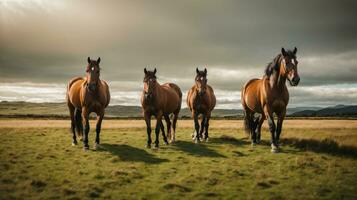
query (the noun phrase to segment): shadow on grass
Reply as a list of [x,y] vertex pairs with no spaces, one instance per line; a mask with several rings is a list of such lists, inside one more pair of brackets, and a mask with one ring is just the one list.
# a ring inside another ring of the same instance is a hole
[[168,161],[167,159],[163,159],[155,157],[154,155],[150,154],[146,151],[145,150],[134,147],[128,145],[108,144],[101,144],[100,152],[101,151],[106,151],[116,156],[122,161],[126,161],[143,162],[150,164],[157,164]]
[[181,141],[177,141],[174,145],[177,150],[180,150],[188,153],[192,155],[202,156],[209,157],[225,157],[223,158],[227,157],[219,153],[214,150],[208,148],[203,142],[200,144],[196,144],[193,142]]
[[339,145],[338,143],[333,140],[329,139],[320,140],[308,139],[289,138],[285,138],[280,140],[284,145],[289,145],[302,150],[311,151],[319,153],[326,153],[331,155],[342,156],[357,158],[357,149],[356,147]]
[[234,137],[225,135],[223,135],[217,138],[211,138],[209,139],[209,143],[216,144],[228,144],[226,143],[238,146],[246,145],[250,145],[250,141],[249,140],[245,140],[241,139],[239,140]]

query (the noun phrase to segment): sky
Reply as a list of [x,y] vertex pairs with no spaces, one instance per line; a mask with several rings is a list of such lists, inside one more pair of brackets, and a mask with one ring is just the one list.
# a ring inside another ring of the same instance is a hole
[[159,83],[173,82],[179,85],[185,94],[194,83],[195,69],[208,68],[208,82],[214,89],[218,100],[217,108],[240,109],[240,92],[246,80],[263,77],[265,66],[279,53],[281,48],[292,49],[297,46],[298,69],[301,80],[298,87],[289,87],[290,97],[289,107],[323,107],[341,104],[357,104],[357,8],[357,2],[344,0],[339,1],[319,0],[310,1],[270,0],[265,1],[249,0],[182,0],[178,1],[160,0],[95,1],[91,0],[0,0],[0,101],[57,102],[64,102],[66,84],[71,78],[84,75],[88,56],[94,59],[101,57],[101,78],[108,82],[112,96],[111,105],[140,105],[140,97],[143,86],[144,68],[152,69],[156,67]]

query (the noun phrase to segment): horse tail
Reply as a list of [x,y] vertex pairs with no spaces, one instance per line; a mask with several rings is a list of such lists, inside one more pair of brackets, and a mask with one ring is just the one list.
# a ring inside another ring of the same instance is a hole
[[77,108],[75,108],[75,121],[77,136],[82,137],[83,133],[82,115],[81,110]]
[[249,135],[250,135],[251,131],[253,127],[252,126],[253,119],[251,114],[249,112],[248,114],[248,109],[245,100],[245,91],[246,87],[251,81],[248,82],[248,83],[244,85],[241,91],[241,101],[243,110],[244,118],[244,125],[245,133]]

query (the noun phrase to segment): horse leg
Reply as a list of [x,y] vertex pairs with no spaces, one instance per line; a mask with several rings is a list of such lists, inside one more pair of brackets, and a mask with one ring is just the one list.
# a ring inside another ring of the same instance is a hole
[[76,108],[75,111],[75,118],[76,128],[77,136],[79,137],[80,141],[83,141],[83,130],[82,117],[82,113],[80,109]]
[[[169,115],[164,115],[165,121],[166,121],[167,129],[167,137],[165,136],[167,139],[168,137],[170,144],[172,140],[171,127],[171,123]],[[168,141],[164,142],[167,143],[167,142]]]
[[264,121],[264,116],[262,115],[259,117],[258,118],[256,124],[256,126],[255,131],[257,144],[259,144],[261,141],[261,128]]
[[169,142],[174,143],[176,139],[176,127],[179,113],[177,112],[178,113],[174,113],[173,122],[173,133],[171,139],[171,141]]
[[279,146],[280,135],[282,130],[282,125],[285,117],[286,111],[287,110],[285,110],[281,111],[278,115],[277,125],[276,132],[276,144],[278,148]]
[[205,134],[204,138],[207,143],[209,139],[209,132],[208,134],[209,126],[209,122],[211,115],[211,113],[209,113],[205,120]]
[[271,152],[275,153],[278,152],[278,148],[276,144],[276,140],[275,135],[276,127],[274,121],[273,114],[268,107],[269,106],[265,106],[264,109],[264,113],[268,121],[270,133],[271,133]]
[[195,130],[196,131],[195,134],[194,140],[196,144],[197,143],[200,141],[200,137],[199,132],[200,127],[198,119],[198,113],[196,112],[194,112],[194,122]]
[[200,132],[199,133],[200,137],[202,140],[202,142],[204,138],[203,137],[203,133],[205,129],[206,117],[207,116],[203,115],[201,123]]
[[164,143],[167,145],[168,143],[167,138],[165,132],[165,128],[163,123],[161,120],[161,124],[160,127],[161,125],[161,130],[163,138]]
[[153,147],[158,148],[159,146],[159,135],[162,123],[162,114],[160,111],[156,116],[156,120],[157,120],[156,122],[155,135],[156,136],[155,141],[155,146]]
[[147,143],[146,147],[149,148],[151,148],[151,142],[152,144],[151,135],[151,130],[152,132],[151,125],[151,115],[149,113],[145,112],[144,114],[144,118],[146,123],[147,129]]
[[100,143],[100,136],[101,126],[104,115],[104,108],[103,111],[98,113],[97,116],[96,132],[95,144],[94,149],[96,150]]
[[82,110],[82,116],[84,128],[84,137],[83,142],[84,146],[84,150],[88,150],[89,149],[88,138],[88,134],[90,129],[89,124],[89,112],[87,108],[83,107]]
[[71,125],[71,130],[73,135],[72,140],[73,138],[72,142],[72,146],[74,146],[78,144],[76,137],[75,128],[76,130],[75,114],[75,109],[73,105],[69,104],[68,103],[69,113],[70,111]]

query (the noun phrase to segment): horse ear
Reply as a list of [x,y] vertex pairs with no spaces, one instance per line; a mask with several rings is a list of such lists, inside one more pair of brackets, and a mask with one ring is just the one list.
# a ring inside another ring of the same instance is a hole
[[88,64],[90,64],[91,60],[89,56],[87,59]]
[[207,76],[207,69],[205,67],[204,72]]
[[155,75],[157,71],[155,67],[154,72]]
[[281,51],[282,55],[284,56],[288,55],[287,54],[284,48],[282,48]]
[[199,71],[197,67],[196,69],[196,73],[199,74]]
[[97,60],[97,64],[99,64],[101,60],[100,56]]
[[294,55],[297,53],[297,48],[295,47],[293,51]]
[[147,70],[148,69],[144,68],[144,73],[147,74]]

